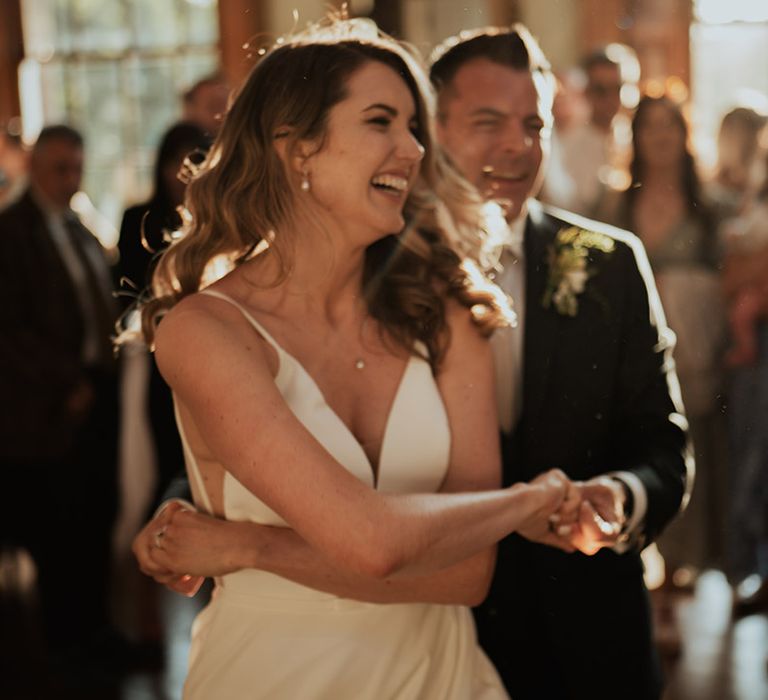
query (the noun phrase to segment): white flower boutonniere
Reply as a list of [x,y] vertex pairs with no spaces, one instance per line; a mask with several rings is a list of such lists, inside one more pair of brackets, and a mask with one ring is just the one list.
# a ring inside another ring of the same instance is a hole
[[549,308],[552,304],[560,314],[575,317],[578,311],[578,303],[577,296],[585,291],[588,280],[595,274],[596,270],[589,265],[591,252],[595,250],[608,254],[614,250],[615,244],[613,239],[607,235],[572,226],[560,230],[548,251],[548,260],[549,272],[547,284],[542,302],[544,307]]

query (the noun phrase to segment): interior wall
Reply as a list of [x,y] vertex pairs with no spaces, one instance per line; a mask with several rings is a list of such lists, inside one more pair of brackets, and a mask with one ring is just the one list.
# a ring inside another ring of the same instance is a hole
[[489,2],[482,0],[470,3],[462,0],[405,0],[403,4],[403,33],[405,38],[414,45],[427,57],[435,45],[444,39],[455,34],[464,29],[478,28],[493,23]]
[[0,126],[5,124],[11,119],[20,115],[18,83],[18,67],[24,55],[20,7],[19,0],[3,0],[0,10]]
[[521,0],[520,5],[521,21],[528,26],[532,33],[536,37],[555,70],[562,70],[580,61],[582,49],[580,45],[578,29],[581,23],[582,3],[578,0]]

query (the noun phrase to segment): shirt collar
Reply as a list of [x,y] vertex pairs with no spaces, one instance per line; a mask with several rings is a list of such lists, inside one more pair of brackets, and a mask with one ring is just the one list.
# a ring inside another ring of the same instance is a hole
[[504,248],[509,250],[518,257],[522,256],[523,248],[523,240],[527,215],[527,203],[523,205],[519,215],[511,221],[507,221],[507,232],[504,243]]

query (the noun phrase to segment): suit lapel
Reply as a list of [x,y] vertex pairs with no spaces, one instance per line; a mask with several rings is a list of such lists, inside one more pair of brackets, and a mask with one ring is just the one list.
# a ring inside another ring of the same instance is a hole
[[545,216],[536,202],[531,201],[524,239],[524,245],[526,265],[526,310],[524,335],[523,396],[523,418],[528,426],[534,422],[542,410],[557,344],[557,336],[561,318],[553,308],[545,309],[541,303],[546,287],[549,268],[547,260],[548,247],[553,241],[559,228],[557,220]]
[[19,214],[27,230],[25,244],[30,251],[30,255],[40,269],[45,271],[46,281],[46,286],[61,292],[62,287],[71,291],[73,297],[75,292],[64,263],[58,250],[50,235],[46,221],[45,216],[34,201],[29,191],[19,200],[18,207]]

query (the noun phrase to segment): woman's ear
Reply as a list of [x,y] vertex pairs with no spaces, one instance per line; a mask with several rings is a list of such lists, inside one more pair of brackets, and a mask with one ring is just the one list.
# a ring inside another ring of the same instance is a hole
[[289,172],[291,172],[302,175],[307,172],[307,159],[317,150],[314,144],[306,140],[296,140],[293,138],[294,131],[291,127],[285,126],[276,128],[273,138],[275,150]]
[[287,167],[289,159],[291,147],[293,144],[292,134],[293,136],[293,129],[288,126],[280,126],[273,132],[273,145],[278,156]]

